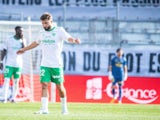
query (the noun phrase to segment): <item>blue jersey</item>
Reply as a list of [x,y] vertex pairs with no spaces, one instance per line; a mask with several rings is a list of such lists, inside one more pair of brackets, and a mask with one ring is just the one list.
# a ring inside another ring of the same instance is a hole
[[112,74],[116,80],[117,79],[122,80],[124,76],[124,66],[126,65],[126,61],[125,57],[120,57],[120,58],[117,56],[115,56],[111,61],[110,65],[112,66]]

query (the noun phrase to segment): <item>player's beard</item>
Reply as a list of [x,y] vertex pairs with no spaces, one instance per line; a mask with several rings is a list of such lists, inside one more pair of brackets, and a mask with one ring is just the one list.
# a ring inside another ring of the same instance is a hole
[[19,33],[18,32],[17,37],[18,39],[22,39],[23,38],[23,34]]
[[51,26],[46,27],[48,28],[44,27],[45,31],[49,31],[51,28]]

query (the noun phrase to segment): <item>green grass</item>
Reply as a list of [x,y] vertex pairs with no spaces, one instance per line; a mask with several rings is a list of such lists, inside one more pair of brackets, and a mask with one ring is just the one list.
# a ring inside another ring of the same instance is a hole
[[15,103],[17,104],[9,103],[6,104],[0,103],[0,120],[160,120],[160,105],[146,105],[126,104],[120,104],[122,105],[116,104],[111,104],[83,103],[68,103],[69,113],[68,115],[62,115],[61,112],[61,104],[59,103],[49,103],[49,106],[50,114],[44,115],[40,115],[32,114],[36,111],[40,109],[40,103],[33,103],[23,102],[21,103]]

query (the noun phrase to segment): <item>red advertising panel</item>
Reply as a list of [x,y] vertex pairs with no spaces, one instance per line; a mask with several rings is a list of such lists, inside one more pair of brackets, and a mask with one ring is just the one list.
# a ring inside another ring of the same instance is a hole
[[[22,75],[19,81],[19,89],[18,89],[16,101],[31,101],[32,97],[31,88],[30,81],[27,79],[26,78],[30,76],[28,75]],[[0,101],[3,100],[4,100],[4,93],[3,88],[4,82],[4,78],[2,74],[0,74],[0,94],[1,92],[0,97]],[[12,78],[10,81],[10,83],[8,93],[8,100],[12,97],[13,87],[14,82]]]
[[[67,90],[67,96],[68,102],[98,102],[109,103],[112,97],[111,90],[111,83],[108,79],[107,77],[97,76],[65,76],[65,86]],[[122,102],[125,103],[147,104],[160,104],[160,96],[159,98],[160,92],[160,87],[159,89],[160,82],[160,78],[155,78],[135,77],[129,77],[127,81],[125,81],[123,88],[123,98]],[[59,97],[57,93],[56,101],[59,101]],[[119,90],[115,91],[118,92],[118,91]]]
[[[68,102],[88,102],[105,103],[109,103],[112,98],[111,89],[111,82],[109,81],[107,76],[87,76],[65,75],[65,87],[67,91],[67,98]],[[129,77],[127,81],[124,82],[123,91],[123,97],[122,101],[123,103],[144,104],[160,104],[160,86],[159,88],[160,82],[160,78],[139,77]],[[21,78],[19,85],[20,85],[19,91],[17,97],[17,101],[40,101],[41,99],[41,85],[39,81],[39,76],[34,74],[33,79],[33,83],[31,83],[28,79],[29,75],[23,75]],[[49,93],[50,95],[49,100],[51,101],[52,97],[51,95],[54,91],[49,84]],[[3,77],[4,76],[0,75],[0,87],[2,93],[3,80]],[[56,101],[58,102],[60,101],[58,93],[56,93]],[[116,89],[116,93],[118,94],[118,89]],[[10,85],[11,87],[12,85],[12,80]],[[2,100],[2,95],[1,98]]]

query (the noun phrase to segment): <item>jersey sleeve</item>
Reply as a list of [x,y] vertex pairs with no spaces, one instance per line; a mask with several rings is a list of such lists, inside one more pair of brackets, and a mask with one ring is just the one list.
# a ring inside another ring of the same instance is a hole
[[73,37],[68,33],[67,33],[63,27],[60,27],[60,34],[59,32],[61,40],[67,41],[68,43],[68,38]]
[[115,61],[116,56],[115,56],[110,60],[109,65],[112,66],[113,66]]
[[127,61],[125,57],[123,57],[124,60],[123,65],[126,66],[127,65]]
[[41,30],[38,34],[37,38],[36,38],[35,42],[39,44],[41,43],[42,37],[43,35],[41,34],[43,34]]
[[7,51],[7,45],[8,39],[4,41],[0,46],[0,50],[6,49]]
[[112,58],[109,62],[109,66],[113,65],[112,64]]

